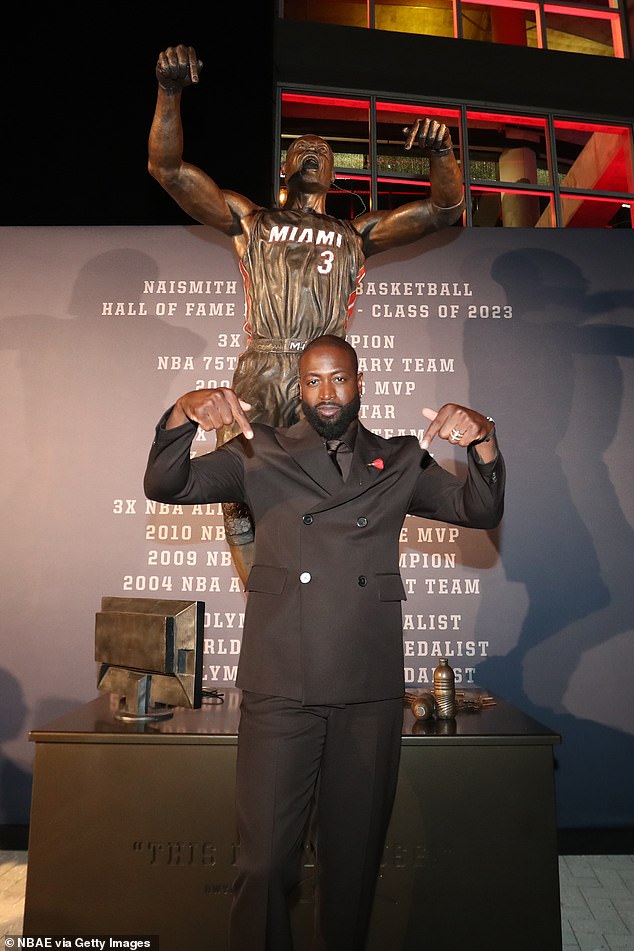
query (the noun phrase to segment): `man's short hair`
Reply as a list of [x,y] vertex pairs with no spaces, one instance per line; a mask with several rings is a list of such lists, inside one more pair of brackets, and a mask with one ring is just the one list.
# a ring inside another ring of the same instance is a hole
[[300,365],[304,355],[314,349],[324,346],[333,347],[341,350],[347,354],[351,359],[354,366],[355,372],[358,372],[358,359],[355,349],[344,339],[335,335],[328,334],[317,337],[308,342],[301,354],[299,359]]

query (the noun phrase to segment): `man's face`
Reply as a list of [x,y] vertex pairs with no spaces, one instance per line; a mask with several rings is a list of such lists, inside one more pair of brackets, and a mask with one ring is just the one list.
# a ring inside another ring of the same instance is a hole
[[337,347],[323,344],[301,355],[299,369],[300,395],[305,416],[316,431],[325,438],[338,438],[344,433],[351,421],[358,416],[362,386],[362,374],[357,372],[352,355]]
[[283,172],[288,185],[296,175],[300,178],[304,188],[324,190],[328,190],[333,180],[334,158],[331,148],[325,140],[315,135],[305,135],[293,141],[288,150]]

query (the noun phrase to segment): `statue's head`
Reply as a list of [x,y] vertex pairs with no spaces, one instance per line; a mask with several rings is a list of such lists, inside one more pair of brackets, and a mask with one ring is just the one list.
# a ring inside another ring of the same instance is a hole
[[318,135],[308,134],[299,137],[292,142],[288,149],[283,171],[287,184],[291,185],[294,178],[301,180],[302,188],[310,190],[328,190],[334,179],[334,158],[332,150],[327,142]]

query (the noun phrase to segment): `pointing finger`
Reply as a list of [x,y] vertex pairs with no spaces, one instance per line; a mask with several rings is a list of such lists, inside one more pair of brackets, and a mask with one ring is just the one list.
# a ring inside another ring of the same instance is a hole
[[251,408],[251,404],[238,398],[237,405],[232,406],[233,414],[234,418],[239,425],[242,432],[247,439],[252,439],[254,434],[249,421],[244,411]]
[[423,449],[427,450],[432,440],[440,428],[440,425],[434,423],[438,416],[437,412],[431,408],[425,407],[422,411],[423,416],[430,420],[433,423],[426,429],[424,438],[421,443]]

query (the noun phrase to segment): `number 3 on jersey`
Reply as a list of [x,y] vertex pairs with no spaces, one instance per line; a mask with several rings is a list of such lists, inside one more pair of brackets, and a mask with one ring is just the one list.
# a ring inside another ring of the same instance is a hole
[[317,266],[317,270],[322,274],[328,274],[332,270],[334,259],[334,253],[329,250],[323,250],[320,255],[322,259],[323,263]]

